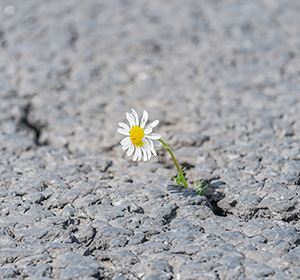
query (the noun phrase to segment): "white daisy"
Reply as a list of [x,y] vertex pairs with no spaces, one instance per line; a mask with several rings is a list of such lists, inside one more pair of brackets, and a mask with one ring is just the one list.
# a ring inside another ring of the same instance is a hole
[[151,159],[151,153],[155,156],[157,155],[154,147],[163,145],[157,140],[161,138],[161,135],[156,133],[152,133],[154,127],[158,125],[159,121],[156,120],[146,125],[148,118],[148,113],[144,110],[142,118],[140,122],[139,121],[138,115],[134,109],[132,109],[132,113],[125,113],[130,126],[122,122],[118,122],[120,127],[117,131],[122,134],[127,136],[120,142],[123,150],[127,150],[127,155],[130,156],[133,154],[133,159],[134,161],[138,160],[139,161],[143,158],[144,162]]

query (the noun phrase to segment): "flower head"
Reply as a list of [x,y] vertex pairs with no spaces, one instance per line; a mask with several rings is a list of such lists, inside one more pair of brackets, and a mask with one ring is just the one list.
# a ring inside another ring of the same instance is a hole
[[120,142],[123,150],[127,150],[127,155],[130,156],[133,154],[133,159],[134,161],[138,160],[139,161],[143,158],[144,162],[151,159],[151,153],[155,156],[157,155],[154,146],[160,146],[161,142],[157,140],[161,138],[161,135],[156,133],[152,133],[154,127],[156,127],[159,122],[158,120],[153,121],[147,125],[146,124],[148,120],[148,114],[145,110],[142,117],[140,122],[137,112],[133,108],[131,113],[125,113],[130,126],[122,122],[118,122],[120,127],[117,131],[122,134],[127,136]]

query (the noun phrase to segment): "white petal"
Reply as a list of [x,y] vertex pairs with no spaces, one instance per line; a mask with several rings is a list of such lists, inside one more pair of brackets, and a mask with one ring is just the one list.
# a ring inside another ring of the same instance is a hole
[[157,156],[156,150],[152,147],[151,146],[151,151],[155,157],[156,156]]
[[145,137],[150,139],[157,140],[161,138],[161,135],[156,133],[153,133],[145,135]]
[[152,159],[151,158],[151,148],[149,144],[147,143],[146,142],[143,146],[145,151],[147,152],[148,160]]
[[148,156],[145,148],[144,147],[143,145],[141,148],[143,155],[143,161],[147,161]]
[[144,111],[143,114],[141,121],[140,127],[143,129],[148,119],[148,115],[147,111]]
[[153,140],[154,147],[155,146],[162,146],[162,143],[161,142],[157,140]]
[[119,122],[119,126],[120,126],[126,130],[130,131],[130,130],[127,124],[123,123],[124,122]]
[[133,109],[131,109],[134,117],[135,117],[135,121],[137,126],[139,126],[139,120],[137,112]]
[[146,128],[148,127],[152,127],[153,128],[157,126],[159,122],[159,120],[156,120],[152,122],[147,125]]
[[133,115],[129,113],[126,113],[127,119],[130,125],[130,129],[131,128],[136,125],[135,123],[135,119]]
[[150,147],[149,148],[153,155],[156,156],[157,154],[154,148],[154,145],[152,140],[148,139],[146,140]]
[[146,129],[145,127],[144,133],[145,135],[149,134],[153,131],[152,127],[147,127]]
[[129,131],[128,131],[123,128],[118,128],[117,131],[118,132],[121,134],[129,136]]
[[133,154],[134,150],[134,146],[135,147],[131,142],[131,144],[127,152],[127,155],[130,156]]
[[142,158],[142,154],[141,149],[140,147],[137,147],[138,151],[138,160],[139,162]]
[[138,149],[135,149],[135,152],[133,157],[133,161],[136,161],[138,157]]
[[149,139],[145,139],[145,142],[148,143],[149,146],[153,148],[154,146],[153,141]]
[[120,142],[122,146],[129,142],[131,142],[130,137],[125,137],[124,140],[123,138],[121,142]]
[[132,144],[131,141],[129,141],[125,143],[122,147],[123,150],[127,150],[130,146]]

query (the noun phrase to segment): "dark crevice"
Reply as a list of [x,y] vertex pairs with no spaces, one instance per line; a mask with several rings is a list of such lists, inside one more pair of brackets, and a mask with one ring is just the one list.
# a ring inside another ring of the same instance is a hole
[[171,214],[170,212],[169,214],[164,216],[163,218],[165,219],[168,224],[170,224],[173,219],[176,219],[177,215],[177,211],[178,207],[176,204],[176,206],[173,210],[172,208]]
[[212,208],[212,209],[215,215],[218,216],[226,217],[229,214],[226,211],[218,206],[218,201],[213,200],[209,200],[210,204],[211,202]]
[[7,47],[7,43],[5,39],[5,34],[3,30],[0,30],[0,44],[2,48],[3,48]]
[[294,244],[297,246],[299,246],[300,244],[300,238],[296,240]]
[[207,185],[206,189],[205,190],[205,195],[210,203],[212,207],[212,210],[216,216],[220,216],[225,217],[231,213],[218,206],[218,202],[222,200],[225,196],[224,192],[219,188],[226,184],[222,181],[216,181],[215,182],[216,178],[209,180],[203,180],[204,182],[204,186]]
[[182,165],[184,169],[189,170],[195,167],[194,165],[187,162],[183,162]]
[[78,39],[79,35],[76,29],[74,29],[76,28],[72,26],[68,29],[70,29],[70,36],[69,43],[71,47],[75,47],[76,43]]
[[290,222],[298,222],[300,218],[299,214],[295,213],[290,216],[286,218],[283,218],[282,220],[289,223]]
[[41,133],[41,129],[42,127],[29,121],[29,114],[31,109],[31,105],[29,102],[23,109],[23,116],[20,121],[21,126],[26,127],[24,128],[34,133],[34,141],[36,145],[41,145],[39,141],[39,140]]
[[[297,186],[300,186],[300,178],[299,178],[296,183]],[[297,175],[300,176],[300,174]]]

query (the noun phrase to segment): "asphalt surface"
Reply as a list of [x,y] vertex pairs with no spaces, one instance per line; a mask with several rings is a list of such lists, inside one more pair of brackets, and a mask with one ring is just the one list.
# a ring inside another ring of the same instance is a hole
[[[300,69],[300,2],[296,0],[211,1],[185,0],[160,1],[106,0],[63,0],[44,1],[0,0],[0,279],[74,279],[155,280],[294,279],[300,279]],[[155,129],[172,148],[181,166],[187,167],[186,177],[191,188],[186,189],[174,184],[172,177],[176,176],[176,169],[169,154],[162,147],[157,148],[158,156],[146,162],[133,162],[120,147],[122,136],[116,132],[119,121],[126,121],[125,115],[132,107],[140,114],[148,110],[150,121],[158,119],[160,123]],[[201,178],[207,183],[206,196],[197,196],[193,187]]]

